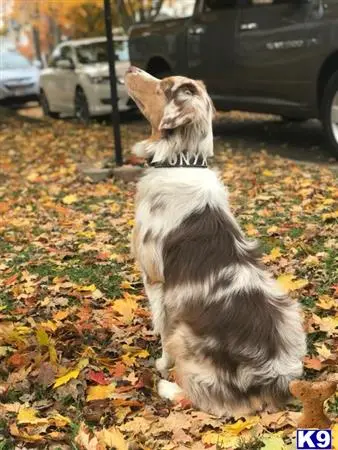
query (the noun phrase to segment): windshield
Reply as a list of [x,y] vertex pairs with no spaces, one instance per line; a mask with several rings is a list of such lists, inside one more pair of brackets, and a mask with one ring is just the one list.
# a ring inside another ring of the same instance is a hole
[[5,52],[3,53],[0,52],[0,70],[21,69],[25,69],[30,67],[31,65],[29,61],[24,57],[16,53]]
[[[78,61],[82,64],[94,64],[108,61],[107,52],[107,46],[106,41],[88,44],[80,45],[75,47]],[[128,44],[126,40],[117,40],[119,41],[114,41],[115,51],[117,61],[128,61],[129,59]]]

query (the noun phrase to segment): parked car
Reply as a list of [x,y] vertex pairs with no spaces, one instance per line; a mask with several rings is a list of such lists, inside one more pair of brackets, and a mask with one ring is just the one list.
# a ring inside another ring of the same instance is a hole
[[20,102],[34,100],[38,100],[39,88],[39,69],[23,56],[15,51],[5,51],[0,53],[0,100]]
[[[105,38],[95,38],[66,41],[55,48],[48,63],[48,67],[41,72],[40,81],[40,102],[45,115],[54,117],[62,114],[74,116],[83,121],[88,121],[91,116],[106,115],[112,111],[109,78],[109,71],[107,55],[107,43]],[[115,41],[116,65],[118,100],[118,106],[120,111],[128,110],[133,107],[133,103],[129,98],[124,85],[123,76],[129,64],[128,44],[126,37],[117,37]]]
[[130,33],[129,47],[131,63],[159,77],[171,74],[182,74],[205,81],[217,108],[224,110],[235,109],[256,112],[278,114],[289,120],[304,120],[318,117],[322,122],[332,150],[338,155],[338,2],[334,0],[196,0],[193,16],[182,19],[173,19],[134,26]]

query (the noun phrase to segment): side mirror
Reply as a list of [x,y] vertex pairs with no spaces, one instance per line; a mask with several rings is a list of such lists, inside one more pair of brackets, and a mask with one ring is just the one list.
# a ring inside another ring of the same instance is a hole
[[56,62],[56,67],[60,69],[67,70],[72,70],[74,69],[74,65],[72,61],[67,59],[61,59],[57,61]]

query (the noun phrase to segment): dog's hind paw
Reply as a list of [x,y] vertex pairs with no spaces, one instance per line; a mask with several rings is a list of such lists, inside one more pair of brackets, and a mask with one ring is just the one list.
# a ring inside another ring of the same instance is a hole
[[160,380],[157,387],[158,393],[161,398],[167,399],[171,401],[175,401],[178,397],[182,396],[183,392],[182,390],[176,383],[167,381],[168,380],[163,380]]

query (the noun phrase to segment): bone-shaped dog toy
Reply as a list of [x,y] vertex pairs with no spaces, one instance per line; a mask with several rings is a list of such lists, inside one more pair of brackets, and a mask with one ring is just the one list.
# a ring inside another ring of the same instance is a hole
[[314,382],[302,380],[295,380],[290,383],[289,388],[292,395],[297,398],[300,399],[303,405],[303,413],[298,423],[298,428],[316,428],[323,429],[331,427],[331,422],[324,412],[323,402],[336,392],[337,388],[337,383],[334,381],[322,381]]

